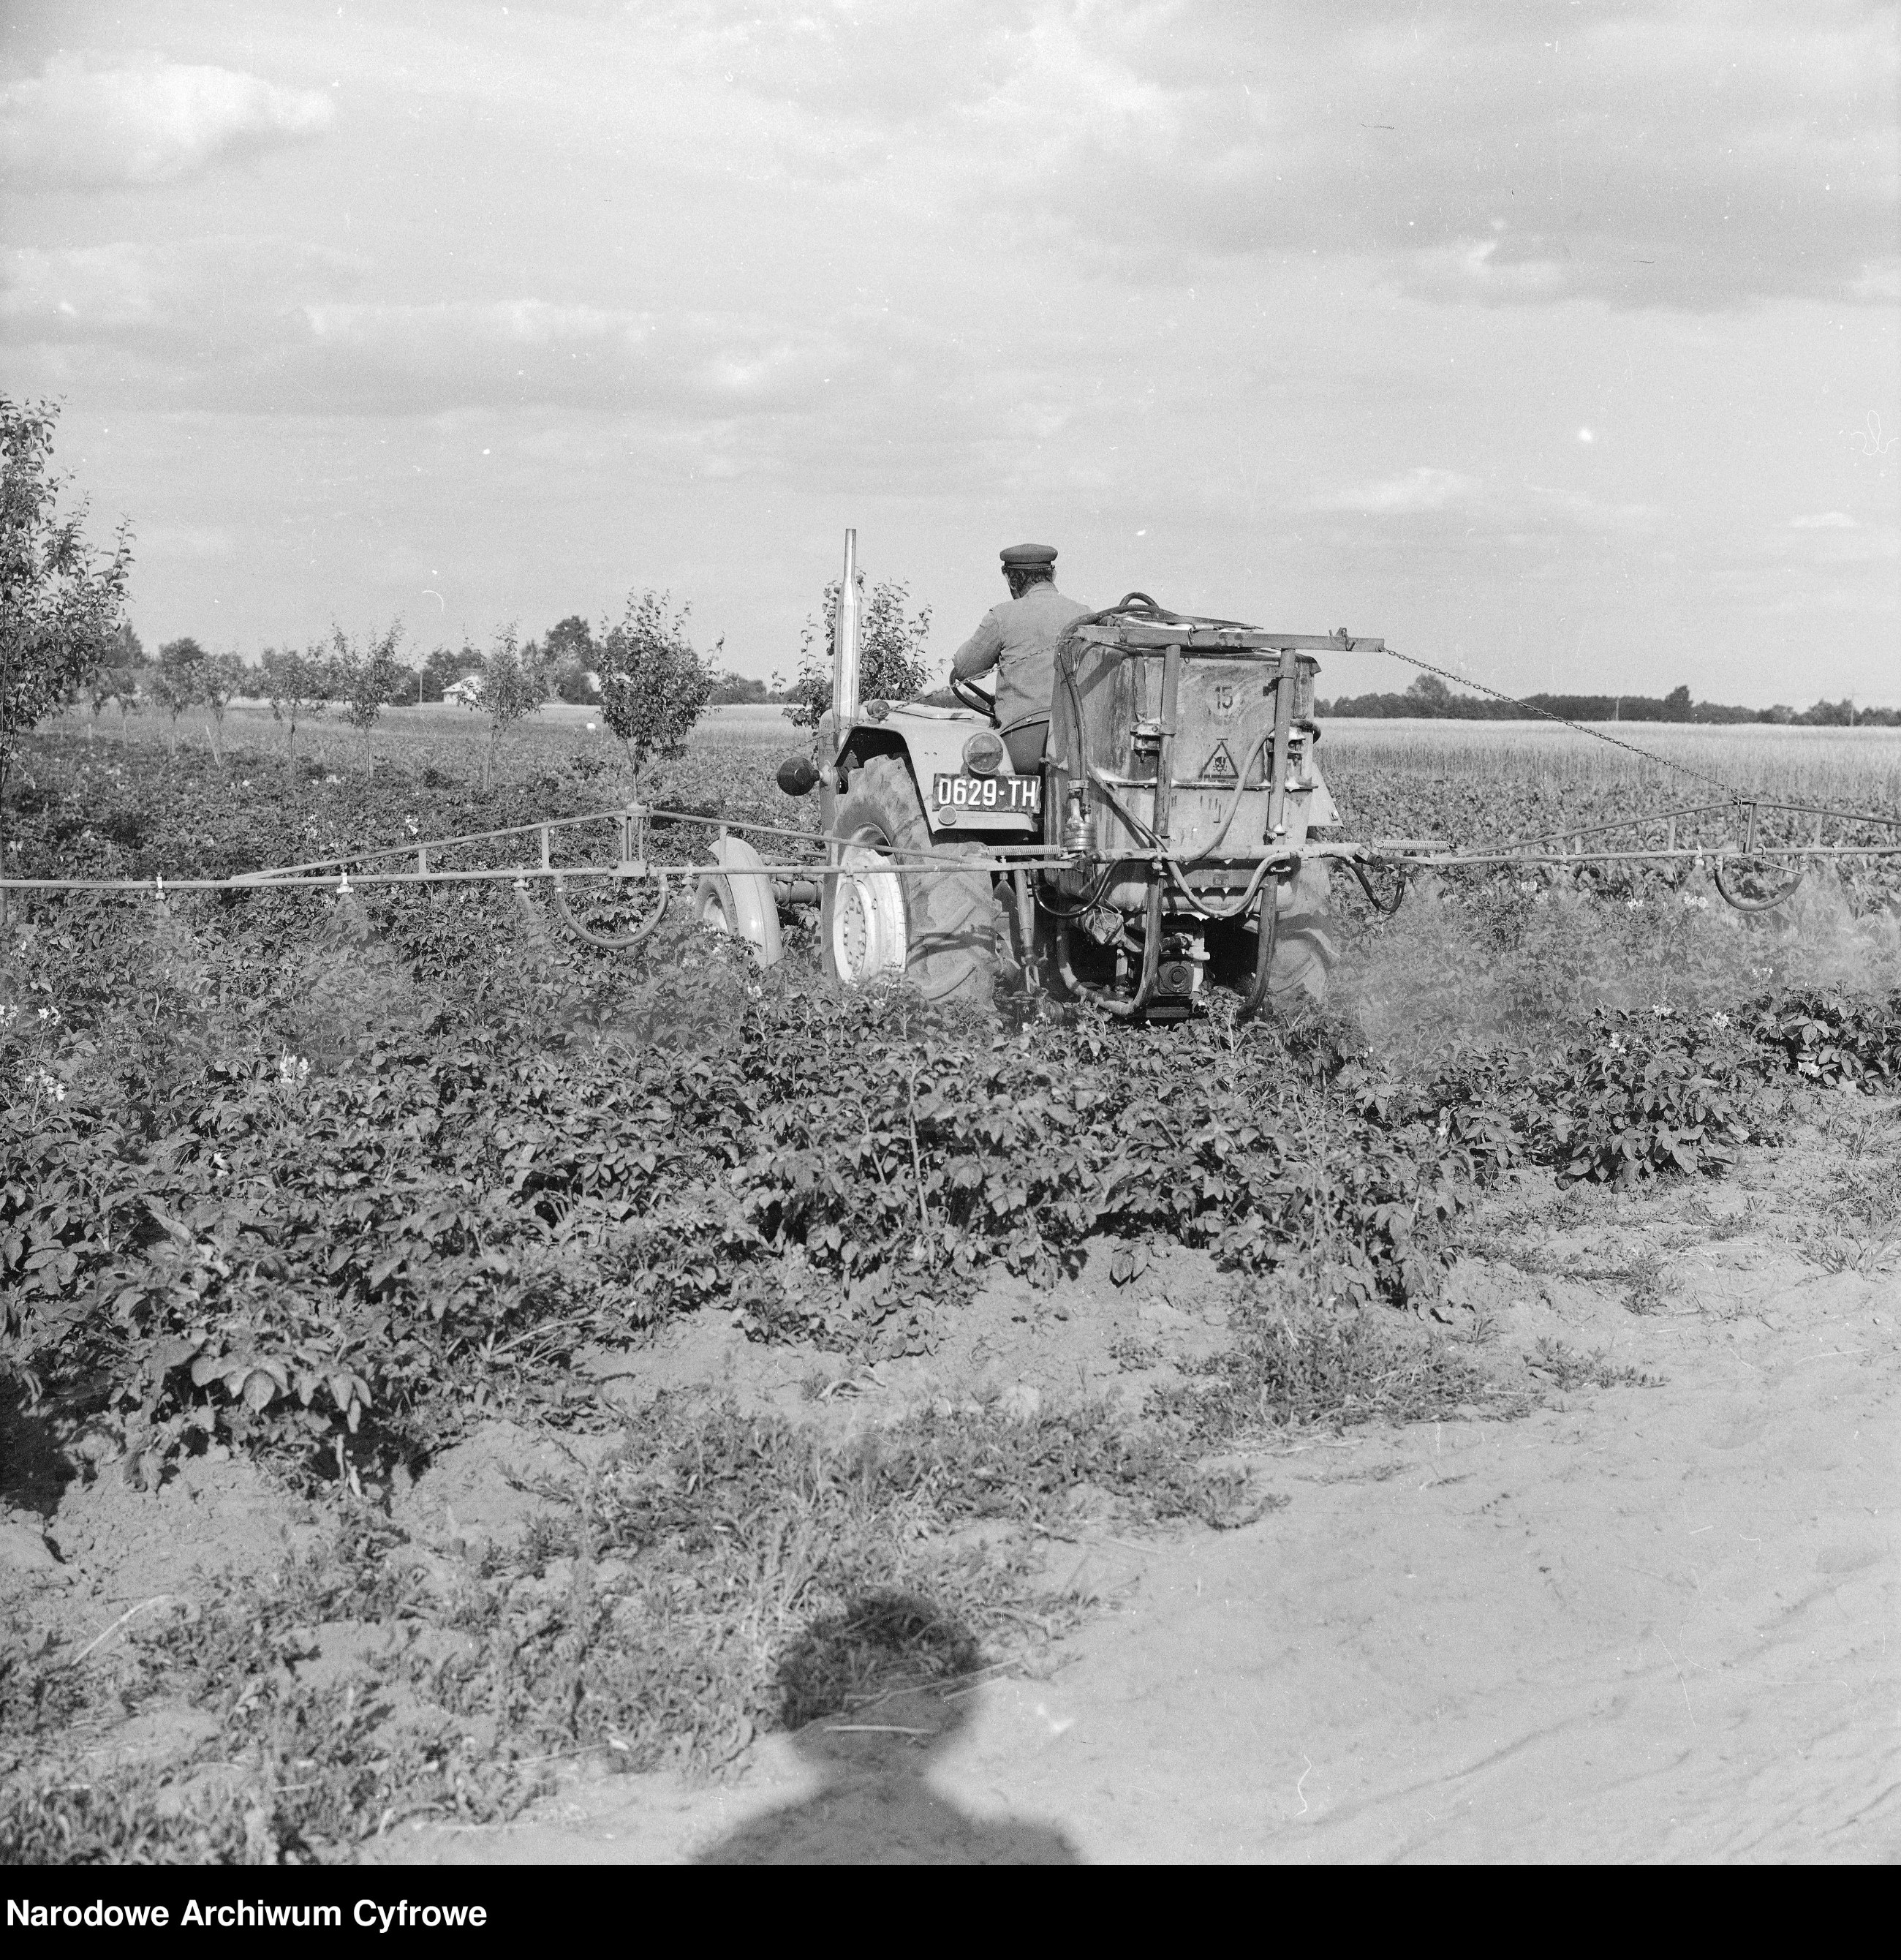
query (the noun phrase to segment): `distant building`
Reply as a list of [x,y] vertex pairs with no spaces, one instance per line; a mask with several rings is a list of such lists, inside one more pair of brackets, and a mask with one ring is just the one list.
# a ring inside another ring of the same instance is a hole
[[482,692],[482,682],[479,676],[472,674],[463,676],[444,687],[442,698],[445,703],[463,706],[472,706],[478,704]]

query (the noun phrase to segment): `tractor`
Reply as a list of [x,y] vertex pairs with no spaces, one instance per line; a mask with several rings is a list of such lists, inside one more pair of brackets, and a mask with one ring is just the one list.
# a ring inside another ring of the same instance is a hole
[[819,883],[821,955],[832,982],[844,989],[900,979],[930,1000],[989,1003],[1000,985],[1094,1002],[1117,1017],[1155,1023],[1203,1013],[1216,988],[1233,992],[1242,1016],[1323,997],[1336,953],[1328,924],[1329,877],[1316,833],[1339,820],[1318,765],[1314,698],[1320,649],[1379,650],[1379,640],[1289,634],[1168,611],[1139,591],[1071,625],[1059,644],[1045,758],[1035,775],[1014,769],[988,693],[971,682],[952,682],[953,705],[859,698],[855,534],[849,533],[834,648],[833,706],[819,723],[813,756],[784,765],[779,784],[794,796],[817,791],[828,863]]

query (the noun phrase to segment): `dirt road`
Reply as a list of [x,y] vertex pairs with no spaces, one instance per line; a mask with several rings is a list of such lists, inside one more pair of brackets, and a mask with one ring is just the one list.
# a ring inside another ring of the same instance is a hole
[[763,1743],[738,1784],[712,1788],[647,1776],[581,1785],[510,1829],[420,1834],[389,1850],[405,1859],[1702,1860],[1893,1859],[1901,1850],[1901,1558],[1893,1513],[1901,1459],[1896,1280],[1825,1272],[1743,1236],[1680,1250],[1660,1310],[1642,1315],[1591,1286],[1491,1278],[1508,1339],[1555,1336],[1666,1380],[1598,1389],[1516,1422],[1469,1421],[1308,1443],[1261,1461],[1288,1507],[1241,1531],[1142,1546],[1109,1540],[1060,1548],[1073,1580],[1109,1609],[1060,1650],[1047,1678],[993,1680],[951,1703],[910,1696]]

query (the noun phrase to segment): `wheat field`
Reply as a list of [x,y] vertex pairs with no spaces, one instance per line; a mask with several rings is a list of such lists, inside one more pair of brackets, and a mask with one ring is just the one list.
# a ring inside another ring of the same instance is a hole
[[1486,781],[1534,781],[1547,788],[1638,785],[1678,800],[1702,800],[1718,792],[1668,764],[1685,765],[1744,795],[1890,810],[1901,804],[1901,729],[1794,727],[1765,724],[1596,724],[1595,732],[1663,759],[1651,760],[1568,727],[1543,721],[1482,723],[1342,718],[1323,723],[1322,761],[1350,763],[1356,769]]

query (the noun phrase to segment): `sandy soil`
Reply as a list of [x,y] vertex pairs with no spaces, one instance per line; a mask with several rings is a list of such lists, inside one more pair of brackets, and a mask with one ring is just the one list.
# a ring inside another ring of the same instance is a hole
[[[1098,1599],[1101,1615],[1038,1669],[946,1699],[911,1695],[761,1743],[736,1783],[698,1787],[664,1776],[580,1782],[513,1828],[414,1834],[389,1855],[427,1860],[1891,1860],[1901,1850],[1901,1565],[1893,1509],[1901,1456],[1895,1276],[1820,1268],[1791,1248],[1827,1153],[1762,1153],[1714,1211],[1697,1193],[1591,1203],[1502,1221],[1499,1253],[1467,1265],[1462,1290],[1508,1351],[1554,1339],[1654,1379],[1559,1397],[1527,1418],[1305,1439],[1260,1459],[1289,1507],[1241,1531],[1141,1544],[1109,1538],[1057,1548],[1052,1577]],[[1648,1291],[1577,1275],[1623,1272],[1647,1251],[1662,1265]]]
[[[75,1474],[80,1466],[46,1447],[44,1428],[11,1405],[0,1412],[0,1457],[4,1466],[4,1518],[0,1519],[0,1583],[30,1599],[35,1620],[108,1643],[107,1628],[173,1603],[193,1601],[224,1577],[267,1573],[329,1535],[321,1509],[292,1498],[255,1468],[222,1449],[185,1462],[157,1491],[147,1493],[127,1485],[111,1462],[97,1476]],[[92,1439],[81,1437],[78,1452],[81,1462]]]

